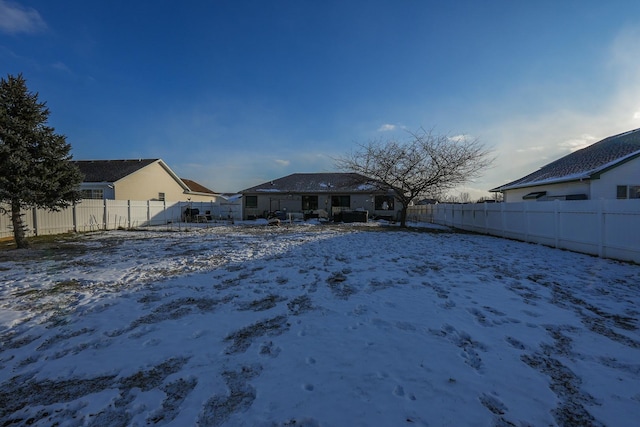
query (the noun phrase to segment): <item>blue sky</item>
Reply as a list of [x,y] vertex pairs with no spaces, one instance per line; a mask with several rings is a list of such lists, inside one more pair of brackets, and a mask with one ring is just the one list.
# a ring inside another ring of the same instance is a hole
[[480,197],[490,189],[522,176],[568,153],[610,135],[640,127],[640,3],[636,1],[420,1],[416,0],[318,1],[172,1],[0,0],[0,75],[23,73],[30,90],[38,92],[51,110],[50,124],[67,137],[75,159],[161,158],[181,177],[192,179],[218,192],[236,191],[295,172],[335,171],[333,159],[372,139],[407,138],[407,132],[422,127],[453,136],[462,134],[477,138],[496,153],[495,166],[470,185],[456,190]]

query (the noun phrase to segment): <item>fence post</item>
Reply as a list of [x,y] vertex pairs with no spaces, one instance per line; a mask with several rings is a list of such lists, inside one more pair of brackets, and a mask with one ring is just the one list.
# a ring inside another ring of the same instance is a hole
[[132,225],[131,218],[132,220],[131,207],[131,200],[127,200],[127,229],[131,229],[131,223]]
[[32,208],[32,214],[33,230],[34,236],[38,236],[38,227],[37,212],[37,208],[33,207],[35,208]]
[[76,207],[77,207],[75,202],[73,202],[72,207],[72,218],[74,234],[78,232],[77,216]]
[[604,199],[598,199],[597,202],[597,218],[598,246],[598,257],[605,257],[605,246],[604,242],[606,233],[605,220],[606,216],[603,207]]
[[484,212],[484,234],[488,234],[488,203],[484,202],[483,204]]
[[163,218],[164,224],[162,224],[166,226],[168,224],[167,215],[167,207],[166,200],[163,200]]
[[560,225],[559,203],[560,203],[558,199],[557,199],[553,201],[554,205],[554,240],[555,248],[559,247]]
[[452,204],[450,205],[449,205],[451,209],[451,220],[450,218],[451,226],[454,227],[455,227],[455,211],[454,206],[456,206]]
[[522,202],[523,208],[524,231],[524,241],[529,241],[529,224],[528,217],[527,202]]
[[501,237],[505,238],[506,236],[506,215],[505,210],[506,202],[503,202],[500,204],[501,208]]
[[103,199],[103,230],[105,230],[105,232],[108,228],[108,203],[107,199]]

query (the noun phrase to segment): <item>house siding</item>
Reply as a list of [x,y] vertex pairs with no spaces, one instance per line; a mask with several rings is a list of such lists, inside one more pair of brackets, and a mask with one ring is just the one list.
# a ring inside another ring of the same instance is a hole
[[109,183],[99,183],[90,182],[86,183],[80,183],[80,190],[97,190],[102,191],[103,195],[103,199],[115,199],[115,193],[114,189],[115,189],[114,185]]
[[[393,193],[388,190],[381,190],[367,178],[361,175],[353,173],[337,173],[305,173],[293,174],[249,188],[240,192],[244,196],[243,207],[243,218],[247,219],[265,216],[270,212],[281,212],[302,214],[312,211],[324,211],[330,216],[344,210],[360,210],[369,212],[369,217],[382,216],[396,218],[398,212],[401,208],[401,204],[396,202],[393,209],[375,211],[375,196],[387,196],[392,197]],[[317,201],[312,197],[317,197]]]
[[543,185],[506,190],[504,192],[504,202],[512,203],[526,201],[522,198],[529,193],[547,191],[546,200],[573,194],[586,194],[588,199],[590,197],[590,189],[589,180],[585,181],[580,181]]
[[165,193],[165,200],[170,201],[175,201],[186,200],[186,196],[184,190],[168,172],[157,162],[155,162],[121,179],[114,183],[115,191],[115,199],[120,200],[157,200],[160,192]]
[[621,165],[602,174],[600,178],[592,180],[591,185],[591,199],[616,199],[616,188],[618,185],[635,186],[640,186],[640,158],[636,158]]
[[101,198],[107,200],[134,200],[169,201],[216,202],[218,195],[194,181],[179,178],[161,159],[141,159],[137,160],[88,160],[74,161],[80,169],[84,176],[84,180],[80,185],[80,190],[88,192],[83,195],[90,199]]
[[546,200],[564,196],[571,194],[586,194],[588,199],[616,199],[616,188],[618,185],[635,186],[640,186],[640,158],[636,158],[613,168],[603,173],[596,179],[587,179],[580,181],[576,181],[554,184],[540,185],[507,190],[504,191],[504,201],[512,203],[525,201],[521,198],[530,193],[543,191],[547,192],[546,198],[541,200]]
[[[396,217],[401,205],[400,203],[396,201],[394,210],[375,210],[375,194],[363,194],[343,192],[329,193],[286,193],[288,194],[278,193],[253,192],[249,193],[243,193],[245,201],[243,205],[243,213],[244,219],[263,216],[266,212],[283,211],[291,213],[303,213],[302,200],[303,196],[318,196],[318,210],[324,210],[330,215],[340,210],[364,210],[368,211],[370,216],[391,216]],[[350,207],[340,207],[340,208],[332,206],[331,198],[334,196],[350,196]],[[257,200],[257,208],[248,208],[246,205],[247,196],[256,196]]]
[[621,186],[620,195],[624,186],[638,186],[640,182],[640,128],[608,137],[591,145],[560,158],[521,178],[491,190],[503,192],[505,202],[520,202],[526,194],[537,192],[547,192],[546,196],[534,200],[547,200],[570,195],[583,195],[590,199],[616,199],[618,195],[617,186]]

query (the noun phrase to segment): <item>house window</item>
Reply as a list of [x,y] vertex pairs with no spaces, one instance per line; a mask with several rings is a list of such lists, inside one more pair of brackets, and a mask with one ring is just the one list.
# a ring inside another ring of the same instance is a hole
[[163,192],[159,192],[158,195],[158,200],[161,201],[165,201],[165,193]]
[[[535,192],[529,193],[522,197],[523,200],[545,200],[544,197],[548,193],[545,191],[538,191],[540,192]],[[550,197],[549,200],[553,200],[553,197]]]
[[86,190],[81,190],[81,198],[84,199],[90,199],[101,200],[104,198],[103,191],[102,189],[84,189]]
[[375,196],[375,210],[394,210],[394,202],[395,198],[392,196],[388,196],[378,195],[380,196]]
[[318,196],[313,196],[309,195],[305,196],[303,194],[302,199],[302,210],[304,211],[313,210],[317,210],[318,208]]
[[350,196],[332,196],[331,199],[331,203],[332,207],[349,208],[350,206]]
[[258,206],[257,196],[244,196],[245,202],[245,207],[248,208],[257,208]]
[[632,186],[618,185],[617,188],[617,199],[640,199],[640,186]]

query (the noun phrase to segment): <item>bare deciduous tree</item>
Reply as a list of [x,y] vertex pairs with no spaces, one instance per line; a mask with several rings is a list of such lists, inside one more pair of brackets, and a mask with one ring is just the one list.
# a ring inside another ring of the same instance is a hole
[[440,194],[466,183],[479,176],[481,172],[490,166],[493,160],[488,149],[476,139],[470,139],[464,136],[453,137],[446,135],[438,135],[420,128],[419,132],[410,132],[407,141],[390,140],[386,141],[377,140],[362,144],[349,155],[336,159],[336,166],[342,170],[358,173],[370,179],[369,183],[380,189],[390,189],[394,191],[396,199],[402,204],[401,217],[401,227],[406,227],[407,207],[418,197]]
[[471,197],[469,193],[467,192],[461,192],[458,197],[460,203],[470,203],[471,201]]

